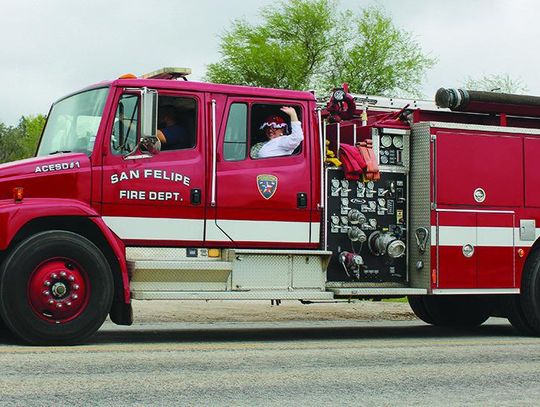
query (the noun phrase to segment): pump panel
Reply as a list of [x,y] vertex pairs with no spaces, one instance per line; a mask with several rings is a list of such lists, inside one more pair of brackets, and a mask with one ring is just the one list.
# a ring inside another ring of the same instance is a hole
[[327,172],[328,187],[327,220],[327,250],[333,252],[327,274],[329,282],[374,283],[406,283],[406,277],[407,181],[406,174],[401,172],[381,172],[380,181],[356,181],[346,180],[342,169],[330,168]]

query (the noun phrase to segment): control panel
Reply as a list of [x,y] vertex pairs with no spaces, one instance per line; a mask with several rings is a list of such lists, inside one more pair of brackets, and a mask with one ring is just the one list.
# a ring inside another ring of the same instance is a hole
[[407,176],[405,172],[381,172],[380,180],[355,181],[345,179],[343,170],[339,168],[327,168],[327,192],[326,223],[327,249],[333,252],[327,275],[328,281],[353,282],[387,282],[404,283],[406,279],[407,193]]
[[382,166],[408,167],[406,158],[408,153],[409,130],[380,128],[378,129],[373,129],[373,133],[372,135],[374,148],[377,154],[379,164]]

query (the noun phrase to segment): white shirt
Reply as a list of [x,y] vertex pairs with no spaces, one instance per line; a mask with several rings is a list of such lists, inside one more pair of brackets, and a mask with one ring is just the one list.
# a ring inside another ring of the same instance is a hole
[[263,158],[287,155],[291,155],[303,140],[303,133],[300,121],[291,122],[291,134],[277,137],[264,143],[258,154],[258,158]]

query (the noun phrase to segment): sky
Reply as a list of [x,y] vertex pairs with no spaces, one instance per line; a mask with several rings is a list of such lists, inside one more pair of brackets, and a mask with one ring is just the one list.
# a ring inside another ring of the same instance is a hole
[[[45,0],[0,0],[0,75],[3,90],[0,99],[0,122],[14,126],[23,115],[47,113],[52,102],[65,95],[96,82],[113,79],[125,73],[143,74],[166,66],[189,67],[193,70],[190,80],[201,80],[208,64],[219,60],[219,37],[234,19],[244,19],[257,23],[260,19],[260,8],[278,3],[268,0]],[[381,5],[397,27],[412,33],[424,52],[439,62],[426,73],[422,88],[425,99],[431,99],[439,87],[461,87],[467,77],[477,78],[491,74],[506,74],[523,82],[533,95],[540,95],[540,54],[537,49],[540,38],[540,2],[533,0],[341,0],[341,7],[356,10],[375,3]]]

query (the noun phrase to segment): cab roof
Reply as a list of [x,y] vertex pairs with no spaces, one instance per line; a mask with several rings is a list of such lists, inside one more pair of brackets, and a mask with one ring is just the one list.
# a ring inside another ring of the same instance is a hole
[[311,92],[268,88],[233,85],[218,84],[202,82],[175,80],[151,79],[138,79],[119,79],[111,81],[99,83],[89,87],[90,88],[107,86],[128,87],[145,87],[157,89],[179,90],[218,93],[233,95],[259,97],[270,97],[284,99],[306,100],[315,101],[315,97]]

